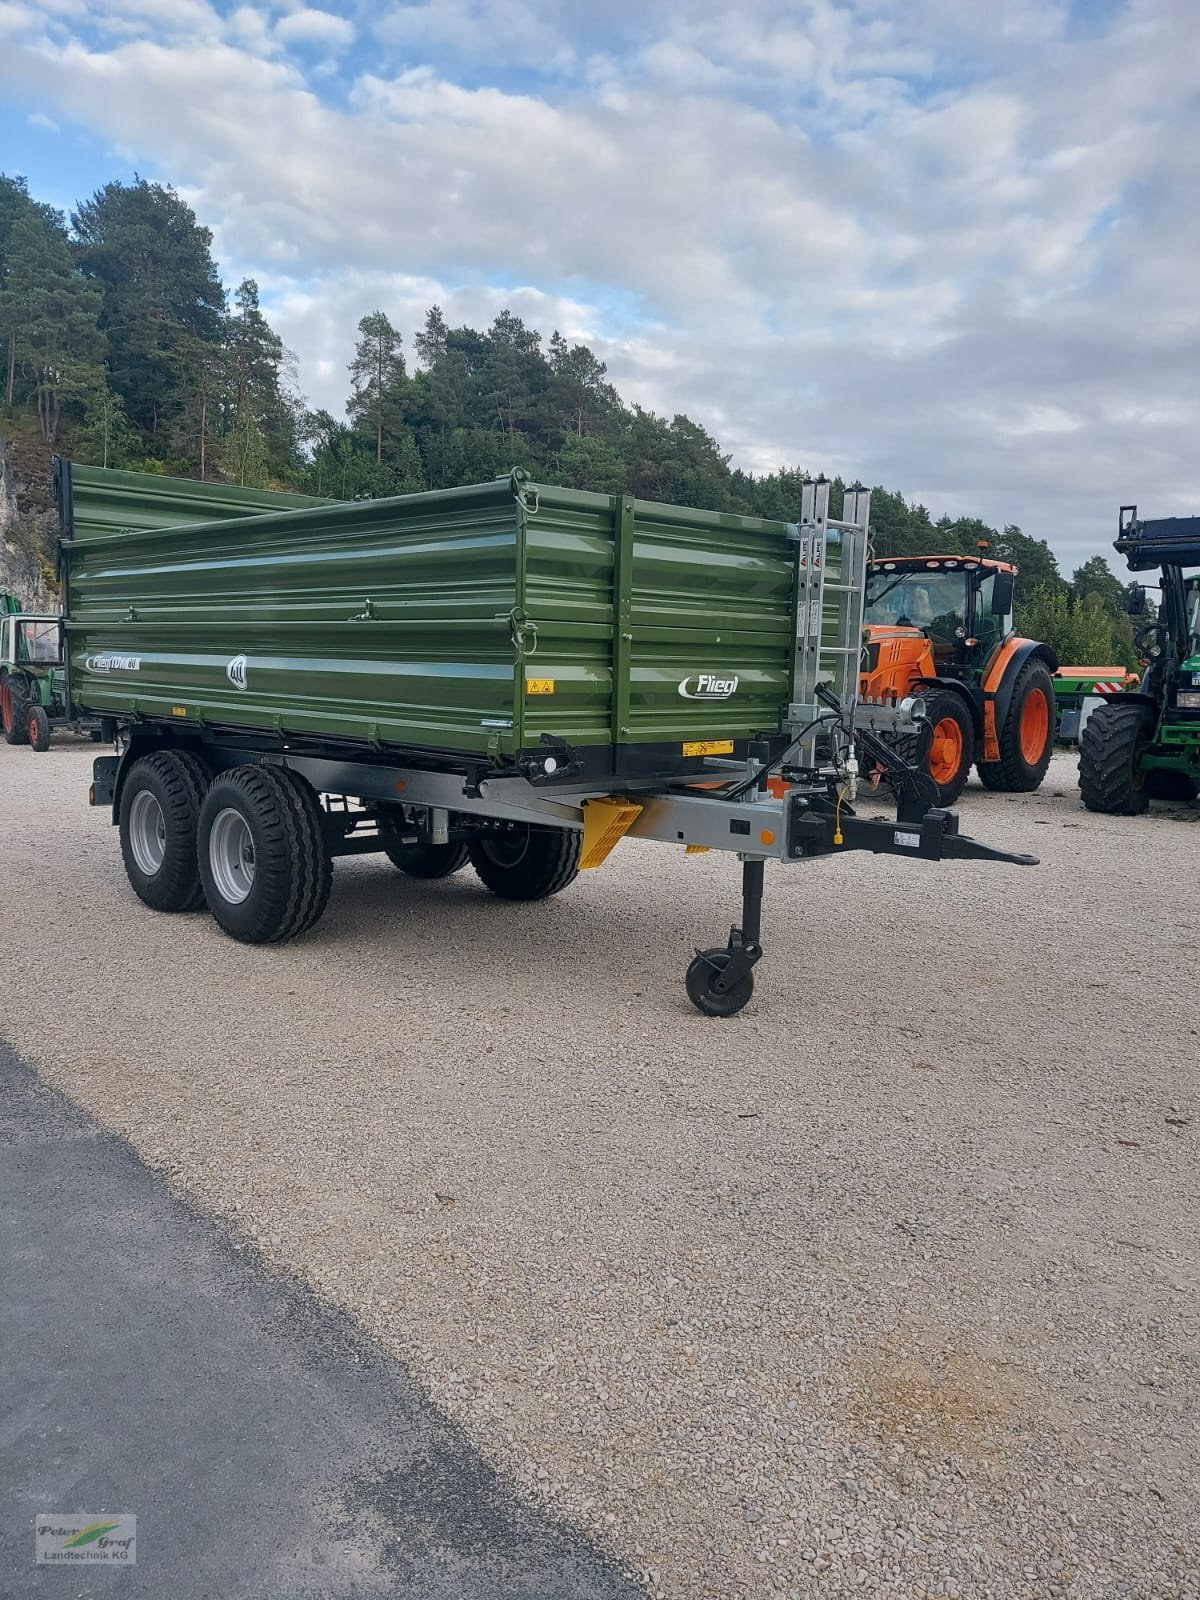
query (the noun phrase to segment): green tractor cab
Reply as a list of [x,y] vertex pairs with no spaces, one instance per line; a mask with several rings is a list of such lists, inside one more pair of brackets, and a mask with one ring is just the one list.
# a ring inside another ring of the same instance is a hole
[[[1091,715],[1081,738],[1079,771],[1082,800],[1089,810],[1130,816],[1144,811],[1151,799],[1191,802],[1200,794],[1200,574],[1184,570],[1200,567],[1200,517],[1138,520],[1136,505],[1121,507],[1116,549],[1125,555],[1131,572],[1158,570],[1161,596],[1157,617],[1143,624],[1134,642],[1146,665],[1139,687],[1111,698]],[[1145,589],[1136,591],[1129,609],[1134,616],[1146,615]]]
[[53,613],[24,612],[16,596],[10,590],[0,590],[0,722],[6,742],[12,745],[28,744],[36,751],[48,750],[53,727],[68,725],[82,731],[86,728],[97,740],[103,736],[99,725],[93,718],[85,724],[72,716],[68,699],[61,616]]

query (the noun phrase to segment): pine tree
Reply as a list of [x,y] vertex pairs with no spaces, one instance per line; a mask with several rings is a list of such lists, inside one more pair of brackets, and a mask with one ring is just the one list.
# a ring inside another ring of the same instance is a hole
[[560,427],[564,419],[577,438],[599,433],[620,409],[620,401],[614,388],[606,380],[607,368],[586,345],[569,346],[561,334],[555,329],[549,344],[549,361],[553,378],[548,390],[551,411],[558,416]]
[[397,438],[403,430],[407,382],[405,362],[401,350],[401,337],[383,311],[376,311],[362,318],[357,326],[360,336],[350,368],[353,393],[346,409],[356,428],[374,438],[376,464],[383,462],[385,441]]
[[[243,443],[234,449],[240,455],[246,441],[255,435],[265,455],[267,473],[286,474],[295,462],[300,406],[289,393],[283,378],[290,359],[278,334],[269,325],[260,308],[258,285],[254,279],[243,279],[234,296],[234,309],[227,321],[224,349],[224,393],[225,431],[228,438],[235,436]],[[219,382],[220,374],[210,369],[206,380],[210,385]]]
[[0,327],[6,328],[14,387],[18,369],[24,372],[44,440],[57,443],[63,406],[68,403],[80,410],[103,389],[103,339],[98,326],[100,294],[77,274],[65,234],[34,207],[16,218],[8,237],[0,293]]
[[528,329],[520,318],[505,309],[495,320],[487,338],[486,394],[493,421],[512,439],[521,431],[533,413],[535,399],[545,387],[547,364],[540,350],[540,337],[535,331]]
[[225,331],[225,293],[211,255],[212,237],[174,190],[139,178],[131,186],[111,181],[71,214],[81,272],[104,294],[100,324],[108,339],[110,381],[132,422],[152,438],[182,404],[187,391],[186,380],[196,341],[219,347]]
[[440,307],[435,305],[428,310],[423,331],[415,336],[415,346],[419,360],[426,369],[432,368],[447,354],[449,331]]

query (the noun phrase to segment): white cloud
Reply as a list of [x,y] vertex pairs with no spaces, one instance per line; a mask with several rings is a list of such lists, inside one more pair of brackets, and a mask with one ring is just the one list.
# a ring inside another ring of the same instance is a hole
[[42,112],[33,112],[27,116],[26,121],[30,127],[44,130],[57,134],[61,132],[60,125]]
[[[170,35],[103,38],[83,28],[41,43],[29,17],[0,0],[0,15],[33,32],[0,55],[0,77],[50,111],[58,106],[181,187],[215,233],[222,264],[276,286],[278,314],[310,394],[339,411],[357,318],[380,303],[409,334],[434,297],[452,317],[485,323],[506,302],[541,329],[589,338],[627,397],[706,421],[741,463],[766,469],[785,461],[842,470],[921,496],[933,507],[1018,522],[1076,555],[1105,545],[1116,502],[1155,495],[1163,513],[1200,507],[1196,451],[1200,315],[1191,280],[1200,245],[1196,111],[1200,53],[1185,51],[1192,0],[1132,0],[1104,26],[1082,31],[1064,3],[996,0],[986,10],[947,0],[663,0],[651,8],[630,0],[452,0],[395,7],[377,24],[369,72],[324,100],[329,47],[348,38],[349,20],[305,9],[281,18],[247,5],[223,22],[199,0],[172,0]],[[306,74],[276,43],[303,36],[324,49]],[[149,0],[119,0],[104,13],[133,27]]]
[[409,57],[424,61],[448,56],[490,63],[493,68],[501,64],[519,63],[537,71],[566,71],[576,58],[574,48],[551,16],[539,15],[540,7],[515,0],[408,0],[385,11],[377,20],[374,28],[380,39],[399,47]]
[[290,13],[279,20],[275,27],[275,34],[288,44],[316,44],[333,48],[344,48],[353,41],[355,34],[354,25],[347,19],[322,10],[305,8]]

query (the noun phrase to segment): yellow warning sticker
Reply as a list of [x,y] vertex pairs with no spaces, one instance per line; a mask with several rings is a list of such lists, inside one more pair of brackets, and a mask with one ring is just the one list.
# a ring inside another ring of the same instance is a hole
[[555,691],[555,680],[551,678],[527,678],[526,683],[527,695],[553,695]]
[[710,740],[686,742],[682,743],[682,755],[694,757],[698,756],[721,755],[732,754],[734,750],[734,740]]
[[186,717],[188,713],[186,707],[178,706],[171,706],[171,715],[178,717]]

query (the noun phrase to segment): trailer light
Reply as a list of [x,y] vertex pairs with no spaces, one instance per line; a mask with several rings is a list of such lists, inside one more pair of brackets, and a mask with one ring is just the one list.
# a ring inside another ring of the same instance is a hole
[[775,840],[775,835],[773,831],[769,829],[765,829],[760,832],[760,842],[765,846],[770,846],[774,844]]
[[557,758],[553,756],[547,756],[542,763],[543,770],[547,776],[554,774],[558,769],[559,764]]

